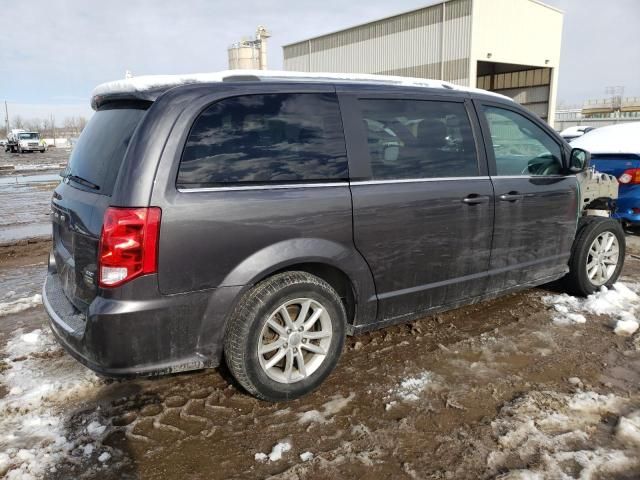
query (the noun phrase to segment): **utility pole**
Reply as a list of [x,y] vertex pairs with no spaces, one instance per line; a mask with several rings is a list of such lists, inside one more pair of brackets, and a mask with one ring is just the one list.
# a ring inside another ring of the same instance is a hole
[[54,114],[50,114],[51,123],[53,140],[53,145],[55,148],[56,144],[55,127],[55,119],[53,115]]
[[9,119],[8,108],[6,100],[5,101],[5,133],[8,137],[10,128],[9,122]]

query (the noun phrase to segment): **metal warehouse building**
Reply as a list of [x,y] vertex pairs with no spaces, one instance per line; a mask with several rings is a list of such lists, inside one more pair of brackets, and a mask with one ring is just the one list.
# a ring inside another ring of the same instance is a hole
[[311,72],[338,72],[383,74],[446,80],[458,84],[492,90],[511,97],[551,123],[554,117],[563,16],[561,11],[534,0],[451,0],[284,46],[284,69]]

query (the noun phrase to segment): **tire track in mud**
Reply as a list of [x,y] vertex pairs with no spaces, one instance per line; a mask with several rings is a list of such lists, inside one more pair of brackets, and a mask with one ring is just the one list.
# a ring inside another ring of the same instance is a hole
[[[630,340],[613,336],[603,320],[590,317],[586,325],[569,330],[551,324],[552,311],[539,299],[548,292],[536,289],[485,304],[476,305],[406,325],[350,339],[340,366],[320,390],[305,398],[284,404],[268,404],[251,398],[227,383],[225,373],[207,372],[136,382],[137,394],[125,393],[132,383],[113,383],[97,396],[102,422],[110,425],[103,443],[119,452],[108,472],[101,470],[99,478],[161,478],[208,473],[213,478],[241,478],[322,479],[330,477],[455,478],[490,478],[509,469],[523,468],[523,463],[507,452],[510,463],[488,465],[487,460],[493,452],[501,452],[500,435],[493,423],[507,418],[510,405],[527,392],[552,391],[554,395],[570,396],[578,392],[566,379],[577,375],[585,382],[584,389],[601,389],[602,359],[608,351],[610,365],[628,362]],[[285,441],[293,446],[279,461],[257,462],[255,454],[268,454],[275,445]],[[309,451],[313,459],[304,462],[298,455]],[[614,437],[603,439],[602,445],[615,444]],[[623,472],[635,472],[632,464],[625,465]],[[640,376],[640,359],[636,368]]]
[[[418,417],[418,424],[437,430],[437,425],[428,420],[439,409],[460,411],[460,399],[443,387],[436,389],[433,396],[415,404],[406,404],[400,399],[392,409],[386,406],[396,398],[393,389],[419,365],[429,365],[434,354],[447,354],[448,345],[513,322],[523,312],[535,312],[541,308],[534,293],[515,295],[482,305],[475,305],[443,315],[351,339],[338,369],[321,389],[309,397],[285,404],[276,405],[260,402],[239,392],[216,372],[181,375],[165,379],[138,382],[140,393],[119,396],[119,389],[131,388],[131,384],[112,384],[96,397],[101,407],[102,423],[111,424],[105,443],[134,460],[120,470],[119,474],[158,476],[161,469],[149,465],[140,470],[140,458],[164,459],[159,463],[179,465],[186,452],[208,464],[219,464],[220,479],[283,472],[284,460],[279,463],[256,464],[253,454],[269,451],[279,440],[292,439],[294,453],[284,457],[294,461],[299,453],[310,451],[316,457],[308,466],[322,464],[326,468],[346,468],[350,458],[367,469],[402,444],[411,451],[409,438],[420,432],[406,416],[411,412]],[[325,413],[328,405],[334,400],[346,402],[342,409]],[[400,443],[395,438],[403,429],[409,437]],[[487,316],[479,316],[478,312],[487,312]]]

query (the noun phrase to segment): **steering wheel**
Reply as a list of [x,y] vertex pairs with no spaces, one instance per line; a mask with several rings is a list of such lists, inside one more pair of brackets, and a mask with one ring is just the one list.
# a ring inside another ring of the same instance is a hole
[[[526,167],[522,170],[521,174],[526,175],[538,175],[542,176],[555,174],[554,169],[558,166],[555,158],[551,158],[547,155],[540,155],[529,161]],[[551,164],[548,160],[552,160]]]

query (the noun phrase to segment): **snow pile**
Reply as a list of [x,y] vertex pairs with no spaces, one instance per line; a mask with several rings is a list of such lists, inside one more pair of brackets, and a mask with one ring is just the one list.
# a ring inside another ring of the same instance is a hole
[[346,398],[341,395],[333,396],[330,401],[323,404],[322,412],[314,409],[298,414],[298,422],[301,424],[306,424],[314,422],[321,423],[325,423],[330,420],[333,416],[347,406],[348,403],[355,398],[355,393],[351,392]]
[[600,290],[584,299],[577,298],[566,294],[545,296],[543,300],[547,305],[552,305],[557,313],[552,319],[555,324],[563,326],[581,323],[585,323],[586,319],[582,313],[589,313],[597,315],[610,315],[615,321],[614,332],[619,335],[632,335],[640,326],[636,316],[640,303],[640,296],[625,284],[618,282],[609,289],[603,286]]
[[[510,474],[501,478],[517,479],[544,478],[610,478],[614,475],[623,474],[640,466],[636,448],[640,447],[639,412],[626,416],[621,415],[628,409],[628,400],[614,395],[603,395],[593,392],[581,392],[574,395],[567,395],[554,392],[537,392],[533,391],[503,407],[498,418],[491,424],[499,447],[487,456],[487,465],[493,474],[510,469]],[[618,417],[618,426],[614,432],[606,425],[612,416]]]
[[254,455],[254,460],[261,462],[265,462],[268,460],[272,462],[278,461],[282,458],[283,454],[291,450],[292,446],[291,442],[288,440],[283,440],[274,445],[269,455],[262,452],[259,452]]
[[636,447],[640,446],[640,411],[635,411],[629,416],[620,418],[616,431],[616,437],[623,443],[631,447]]
[[[8,392],[0,401],[0,470],[0,476],[5,475],[9,478],[35,478],[44,476],[52,467],[79,446],[66,430],[64,408],[69,406],[69,402],[92,391],[100,382],[95,375],[62,352],[50,333],[38,329],[28,333],[18,332],[9,340],[4,351],[4,364],[8,367],[0,375],[0,383]],[[100,425],[90,424],[90,431],[97,439]],[[98,445],[84,446],[84,452],[92,453]]]
[[42,303],[42,297],[40,294],[36,294],[30,297],[20,298],[12,301],[6,302],[0,302],[0,316],[8,315],[18,313],[25,310],[38,306]]

